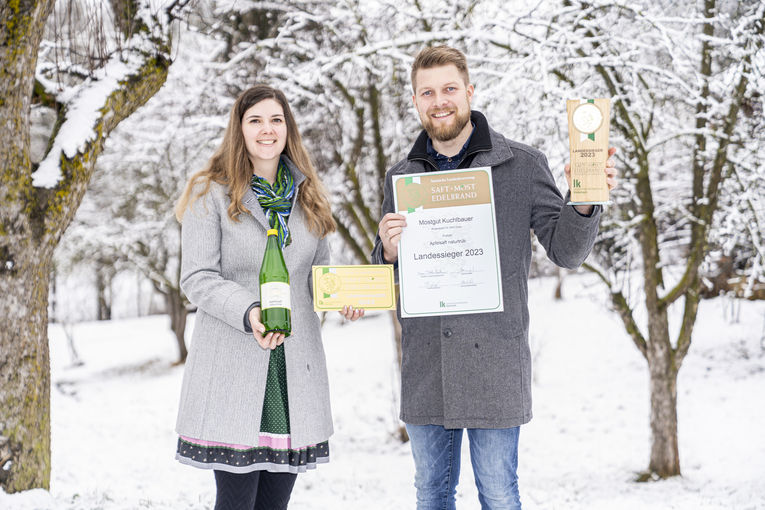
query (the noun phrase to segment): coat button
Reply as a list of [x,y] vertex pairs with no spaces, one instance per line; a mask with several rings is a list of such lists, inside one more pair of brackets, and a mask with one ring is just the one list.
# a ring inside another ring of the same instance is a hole
[[448,328],[447,328],[443,330],[443,336],[447,338],[448,338],[452,336],[452,330]]

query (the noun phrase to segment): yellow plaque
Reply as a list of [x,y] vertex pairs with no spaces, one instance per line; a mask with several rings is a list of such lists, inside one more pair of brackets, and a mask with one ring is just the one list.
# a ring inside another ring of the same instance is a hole
[[346,266],[313,266],[312,275],[315,311],[323,311],[340,310],[346,305],[367,310],[391,310],[396,309],[393,269],[393,265],[350,265]]
[[604,204],[609,202],[609,192],[606,180],[605,166],[608,155],[608,149],[610,118],[610,99],[590,99],[568,100],[567,105],[569,132],[571,176],[571,204]]

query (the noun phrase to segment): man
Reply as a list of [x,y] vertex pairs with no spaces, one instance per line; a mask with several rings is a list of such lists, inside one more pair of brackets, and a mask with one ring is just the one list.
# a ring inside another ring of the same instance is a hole
[[[519,426],[531,420],[531,359],[528,342],[527,284],[531,253],[530,229],[534,231],[551,260],[562,267],[574,268],[580,265],[591,251],[598,229],[600,206],[568,206],[558,190],[542,152],[507,139],[490,128],[483,114],[469,109],[474,90],[470,83],[465,56],[457,49],[441,46],[423,49],[415,59],[412,70],[413,101],[424,128],[407,157],[386,172],[382,218],[372,254],[374,263],[397,263],[397,247],[407,219],[394,212],[391,176],[460,168],[491,166],[503,287],[504,311],[495,313],[433,316],[401,319],[403,356],[402,360],[401,419],[406,423],[416,468],[417,509],[454,508],[463,428],[468,430],[472,464],[482,509],[521,509],[516,473]],[[616,185],[614,161],[610,159],[605,170],[610,189]],[[570,185],[569,165],[564,168]]]

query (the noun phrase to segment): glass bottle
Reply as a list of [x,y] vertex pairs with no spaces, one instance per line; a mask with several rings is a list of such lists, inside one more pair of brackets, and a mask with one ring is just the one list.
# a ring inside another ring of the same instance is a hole
[[267,232],[267,241],[259,278],[260,283],[261,321],[265,327],[265,334],[272,331],[284,333],[285,337],[291,333],[291,313],[289,275],[278,239],[278,231],[270,228]]

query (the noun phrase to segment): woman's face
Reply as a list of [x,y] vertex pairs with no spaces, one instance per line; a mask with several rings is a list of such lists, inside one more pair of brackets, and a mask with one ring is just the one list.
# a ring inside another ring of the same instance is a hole
[[273,99],[264,99],[247,109],[242,118],[242,132],[249,157],[254,166],[258,166],[264,163],[273,163],[277,161],[285,147],[287,139],[287,127],[283,109],[279,102]]

